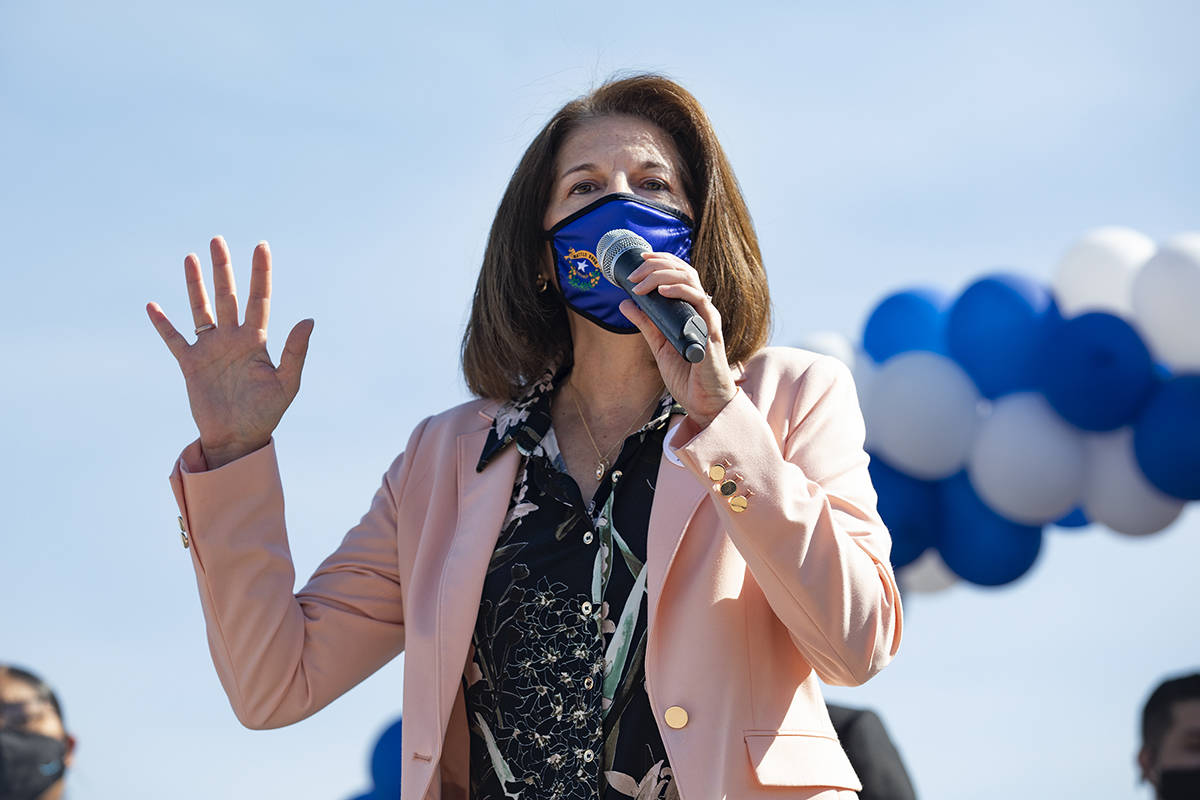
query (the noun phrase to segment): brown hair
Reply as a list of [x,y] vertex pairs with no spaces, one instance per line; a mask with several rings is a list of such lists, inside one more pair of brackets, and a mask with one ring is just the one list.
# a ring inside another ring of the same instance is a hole
[[1142,745],[1156,760],[1158,752],[1167,733],[1173,723],[1173,706],[1179,702],[1200,700],[1200,673],[1196,673],[1177,677],[1163,682],[1154,690],[1144,706],[1142,716]]
[[685,171],[684,183],[697,223],[691,259],[721,316],[727,357],[731,363],[742,362],[765,344],[770,323],[770,299],[758,241],[740,188],[705,111],[688,91],[665,77],[650,74],[612,80],[561,108],[532,141],[511,177],[492,224],[462,345],[462,365],[468,388],[478,396],[501,400],[515,399],[549,367],[569,355],[570,337],[565,308],[552,291],[538,293],[537,277],[547,258],[542,219],[550,199],[559,148],[569,134],[587,120],[610,115],[629,115],[652,122],[672,137]]
[[57,696],[50,686],[36,674],[28,670],[12,665],[0,663],[0,679],[8,679],[18,681],[33,689],[38,699],[48,702],[61,722],[65,723],[62,707]]

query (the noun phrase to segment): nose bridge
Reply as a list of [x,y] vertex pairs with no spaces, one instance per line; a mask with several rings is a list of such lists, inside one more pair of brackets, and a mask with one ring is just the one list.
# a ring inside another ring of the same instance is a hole
[[633,193],[627,172],[623,168],[618,168],[613,171],[607,188],[609,193]]

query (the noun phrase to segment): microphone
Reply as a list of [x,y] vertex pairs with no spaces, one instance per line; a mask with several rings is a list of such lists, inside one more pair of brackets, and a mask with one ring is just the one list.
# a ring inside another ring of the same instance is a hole
[[646,239],[634,232],[626,229],[612,229],[600,239],[597,248],[597,256],[602,274],[613,284],[625,290],[687,362],[697,363],[704,359],[708,334],[707,325],[690,304],[682,300],[662,297],[656,289],[645,295],[633,293],[633,284],[628,277],[635,269],[643,264],[642,254],[653,251]]

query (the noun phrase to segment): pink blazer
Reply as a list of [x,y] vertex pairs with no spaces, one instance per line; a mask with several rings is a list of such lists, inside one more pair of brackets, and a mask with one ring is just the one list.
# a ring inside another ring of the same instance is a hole
[[[864,427],[849,371],[835,359],[788,348],[769,348],[738,369],[739,393],[708,427],[685,442],[666,443],[648,530],[648,640],[645,656],[647,690],[682,798],[850,798],[861,786],[830,724],[817,681],[854,686],[867,680],[895,656],[901,633],[901,602],[889,562],[890,536],[879,518],[863,445]],[[385,476],[368,512],[297,593],[285,529],[283,495],[272,445],[218,469],[207,470],[198,443],[185,449],[170,479],[187,529],[215,667],[239,720],[251,728],[280,727],[308,717],[404,650],[402,800],[462,800],[468,797],[468,734],[461,686],[484,575],[509,502],[520,455],[510,446],[480,474],[474,468],[498,404],[478,399],[422,421]],[[747,506],[737,512],[708,475],[711,464],[725,464]]]

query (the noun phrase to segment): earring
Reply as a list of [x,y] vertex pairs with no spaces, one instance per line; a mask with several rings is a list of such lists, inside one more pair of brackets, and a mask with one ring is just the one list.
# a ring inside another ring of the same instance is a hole
[[538,274],[536,282],[536,286],[538,293],[543,293],[549,288],[549,281],[543,274]]

